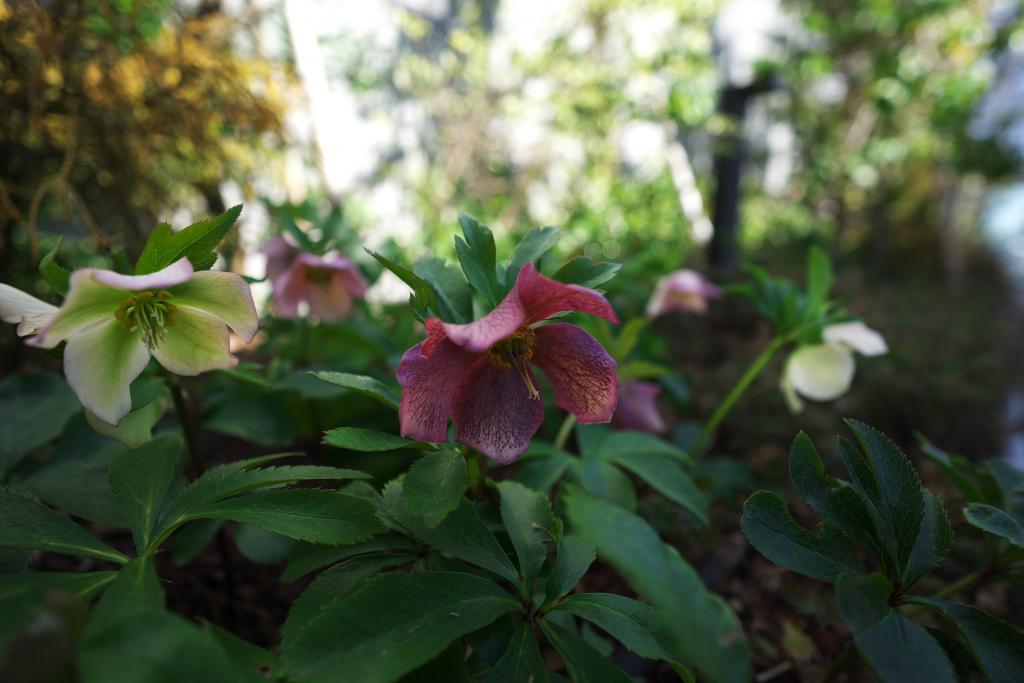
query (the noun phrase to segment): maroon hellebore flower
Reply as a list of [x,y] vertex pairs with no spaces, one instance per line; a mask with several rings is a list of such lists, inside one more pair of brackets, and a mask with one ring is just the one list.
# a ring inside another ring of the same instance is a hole
[[274,310],[281,318],[295,318],[299,316],[299,306],[303,301],[308,305],[310,317],[320,320],[332,321],[346,318],[351,311],[353,299],[364,297],[367,286],[366,281],[353,263],[342,255],[316,256],[298,249],[281,236],[274,236],[264,246],[262,251],[267,257],[267,274],[272,283]]
[[655,383],[630,379],[625,379],[620,385],[618,406],[613,417],[613,423],[620,429],[645,432],[655,434],[662,432],[667,428],[658,409],[656,400],[661,391],[661,387]]
[[503,464],[513,462],[528,448],[529,440],[543,421],[544,407],[530,362],[542,370],[553,386],[557,405],[572,413],[581,424],[609,422],[615,409],[617,397],[616,364],[599,342],[579,327],[564,323],[537,324],[562,311],[581,311],[618,323],[618,319],[602,293],[577,285],[567,285],[542,276],[531,262],[522,266],[513,289],[495,309],[481,319],[467,324],[446,323],[435,317],[426,321],[427,339],[406,351],[396,373],[403,390],[399,409],[402,436],[433,442],[444,442],[449,415],[455,423],[458,440]]

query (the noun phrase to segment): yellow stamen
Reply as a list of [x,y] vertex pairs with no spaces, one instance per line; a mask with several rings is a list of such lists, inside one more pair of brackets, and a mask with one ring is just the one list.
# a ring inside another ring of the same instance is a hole
[[530,373],[527,361],[532,357],[535,338],[533,330],[527,327],[521,327],[512,335],[498,342],[485,351],[488,358],[494,365],[505,368],[514,368],[524,382],[530,399],[537,401],[540,397],[540,393]]

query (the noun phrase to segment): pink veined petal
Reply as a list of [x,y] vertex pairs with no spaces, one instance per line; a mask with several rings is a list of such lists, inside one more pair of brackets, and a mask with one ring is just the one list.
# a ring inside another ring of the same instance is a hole
[[173,296],[169,303],[177,307],[186,307],[199,310],[214,316],[230,327],[247,342],[253,338],[259,327],[257,312],[249,286],[241,276],[228,272],[203,271],[195,273],[189,281],[176,286],[169,290]]
[[523,379],[515,369],[499,367],[485,360],[458,390],[455,398],[452,417],[456,427],[458,440],[501,464],[508,464],[516,460],[529,447],[529,440],[543,422],[544,414],[543,400],[531,399]]
[[193,268],[187,257],[183,257],[159,271],[139,276],[126,275],[107,270],[89,269],[76,271],[74,275],[81,273],[89,273],[91,277],[101,284],[120,289],[136,291],[151,289],[166,289],[187,281],[193,276]]
[[319,320],[330,321],[337,321],[345,318],[350,314],[352,307],[352,297],[344,285],[339,281],[336,275],[326,282],[310,282],[306,291],[306,297],[311,317]]
[[0,283],[0,319],[8,323],[17,324],[17,334],[22,337],[36,334],[52,320],[58,312],[58,308],[13,287]]
[[396,376],[403,389],[399,411],[401,433],[404,437],[434,442],[446,441],[448,419],[451,413],[452,405],[464,382],[489,361],[481,354],[472,353],[444,339],[428,356],[423,353],[424,343],[417,344],[407,351],[398,367]]
[[485,316],[471,323],[464,324],[442,323],[445,334],[454,343],[470,351],[483,352],[499,341],[511,335],[524,323],[528,323],[525,311],[514,288],[497,307]]
[[306,293],[309,286],[306,276],[305,268],[296,261],[278,278],[273,283],[273,294],[272,298],[276,314],[282,318],[294,318],[298,316],[299,303],[306,300]]
[[620,321],[604,295],[592,289],[572,284],[563,284],[540,274],[532,262],[528,262],[521,267],[514,287],[510,296],[517,295],[525,314],[527,324],[534,324],[561,312],[570,311],[577,311],[597,316],[615,323]]
[[128,332],[118,321],[111,319],[69,338],[64,353],[64,369],[68,383],[83,405],[103,421],[115,425],[131,410],[130,384],[142,371],[148,363],[150,355],[138,332]]
[[178,375],[191,376],[214,369],[235,367],[239,360],[230,353],[228,329],[226,325],[215,317],[201,311],[184,307],[176,308],[172,324],[165,328],[162,336],[152,351],[153,355],[162,366]]
[[662,388],[655,383],[637,380],[624,380],[619,384],[618,403],[613,418],[613,422],[618,428],[657,434],[664,431],[667,427],[657,407],[657,398]]
[[554,388],[557,405],[574,414],[580,424],[602,423],[610,421],[617,403],[617,386],[616,363],[596,339],[580,328],[569,324],[551,324],[535,328],[536,340],[531,361],[543,370]]

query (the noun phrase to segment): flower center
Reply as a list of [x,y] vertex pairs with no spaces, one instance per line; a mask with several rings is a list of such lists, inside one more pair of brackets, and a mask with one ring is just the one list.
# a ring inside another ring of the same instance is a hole
[[495,365],[504,368],[514,368],[523,380],[530,398],[536,400],[540,398],[540,393],[529,371],[527,361],[532,357],[535,340],[535,333],[529,327],[521,327],[512,335],[494,344],[485,352],[490,362]]
[[332,269],[315,266],[307,266],[305,270],[305,275],[308,282],[318,284],[329,282],[334,272]]
[[141,331],[143,341],[149,348],[153,348],[161,339],[166,329],[174,323],[176,309],[169,301],[172,297],[171,293],[165,290],[152,291],[146,290],[124,300],[116,311],[115,316],[125,329],[130,332]]

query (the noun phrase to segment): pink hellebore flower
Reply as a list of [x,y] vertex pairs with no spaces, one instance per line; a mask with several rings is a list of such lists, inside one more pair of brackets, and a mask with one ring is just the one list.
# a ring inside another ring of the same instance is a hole
[[722,297],[722,291],[694,270],[682,269],[671,273],[660,280],[648,304],[647,313],[649,317],[657,317],[673,311],[690,312],[702,315],[708,310],[707,299]]
[[400,408],[401,435],[432,442],[444,442],[449,415],[454,420],[459,440],[504,465],[513,461],[527,449],[529,440],[543,421],[544,407],[530,363],[541,369],[552,383],[558,405],[573,414],[581,424],[609,422],[617,401],[616,363],[594,338],[573,324],[559,323],[537,325],[559,312],[580,311],[617,323],[618,319],[604,295],[583,286],[563,284],[542,276],[530,262],[520,269],[514,288],[492,312],[471,324],[451,324],[432,317],[426,321],[427,339],[406,351],[396,373],[403,390]]
[[295,318],[299,316],[299,305],[304,302],[308,305],[310,316],[318,320],[335,321],[347,317],[351,310],[353,299],[364,297],[367,283],[354,264],[342,255],[317,256],[304,252],[293,246],[283,236],[275,236],[261,249],[267,257],[267,273],[273,283],[273,302],[276,313],[283,318]]
[[618,405],[613,418],[613,422],[619,429],[638,431],[656,434],[665,431],[666,426],[657,406],[657,398],[661,391],[661,387],[656,383],[630,379],[626,379],[620,384]]
[[234,367],[238,360],[229,353],[228,327],[249,341],[257,333],[258,321],[249,286],[235,273],[206,271],[195,272],[187,258],[182,258],[158,272],[134,277],[100,269],[80,269],[71,274],[69,291],[59,310],[13,288],[0,287],[0,314],[6,322],[19,321],[19,334],[39,333],[28,344],[50,349],[65,341],[64,368],[68,383],[86,408],[106,423],[117,424],[131,411],[130,384],[143,370],[153,355],[164,368],[179,375],[195,375],[212,369]]

